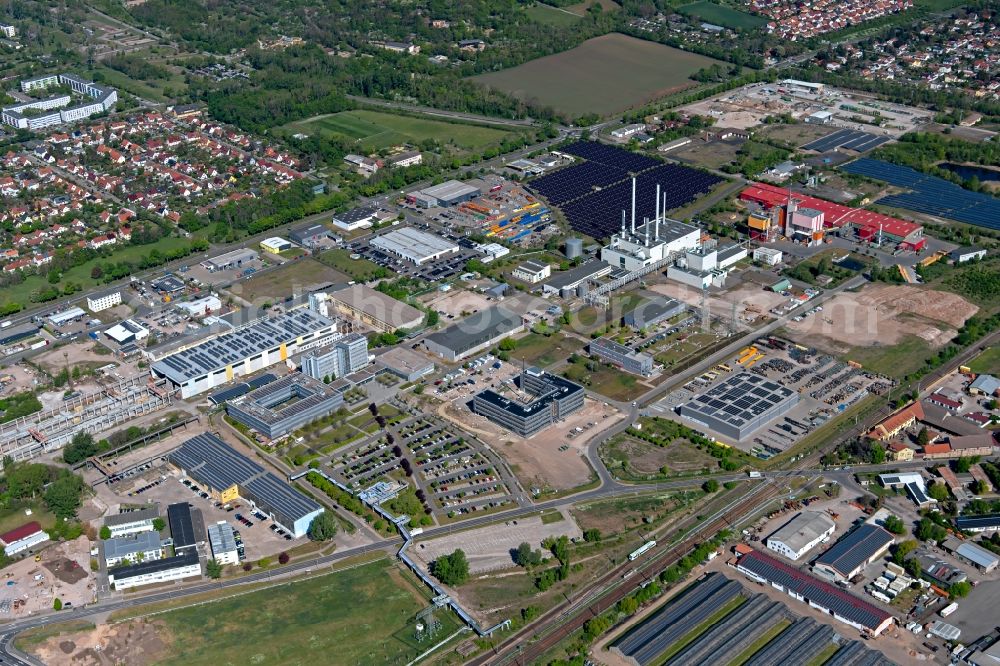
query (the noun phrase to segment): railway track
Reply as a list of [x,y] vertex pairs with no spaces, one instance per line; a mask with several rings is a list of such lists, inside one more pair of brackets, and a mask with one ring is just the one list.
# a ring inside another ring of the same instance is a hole
[[[509,646],[471,660],[469,664],[476,666],[532,663],[565,638],[582,627],[586,622],[611,608],[641,585],[652,580],[659,572],[676,563],[707,538],[729,528],[739,520],[779,494],[778,484],[768,481],[758,486],[747,496],[721,511],[719,515],[702,525],[682,541],[669,547],[653,549],[649,558],[642,561],[627,562],[613,569],[584,595],[550,611],[540,623],[526,627],[507,639],[504,644]],[[553,626],[538,641],[530,642],[539,632],[537,626]]]

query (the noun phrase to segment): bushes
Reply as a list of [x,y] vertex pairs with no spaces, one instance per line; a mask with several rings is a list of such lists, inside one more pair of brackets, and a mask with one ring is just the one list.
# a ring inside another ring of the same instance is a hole
[[432,563],[431,570],[432,574],[445,585],[456,586],[463,584],[468,580],[469,572],[469,566],[464,551],[460,549],[457,549],[449,555],[444,555],[440,557]]

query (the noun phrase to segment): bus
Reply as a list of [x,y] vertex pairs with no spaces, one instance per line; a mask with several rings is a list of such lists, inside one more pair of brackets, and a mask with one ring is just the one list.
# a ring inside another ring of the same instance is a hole
[[650,550],[655,547],[657,543],[655,540],[652,540],[647,542],[637,549],[629,554],[628,558],[630,561],[634,561]]

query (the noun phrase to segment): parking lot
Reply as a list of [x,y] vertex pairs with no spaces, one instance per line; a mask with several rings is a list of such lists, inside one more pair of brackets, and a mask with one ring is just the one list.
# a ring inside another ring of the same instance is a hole
[[403,277],[417,278],[431,283],[444,281],[454,277],[465,271],[465,266],[472,258],[482,258],[482,254],[472,249],[476,244],[451,232],[437,234],[426,226],[419,224],[415,227],[428,233],[434,233],[458,245],[459,251],[434,260],[430,260],[418,265],[410,261],[390,255],[370,245],[371,237],[347,243],[346,247],[351,253],[351,259],[364,258]]
[[[751,439],[737,444],[760,458],[766,459],[788,449],[804,436],[870,394],[882,395],[892,387],[892,380],[843,362],[832,356],[778,338],[770,337],[760,339],[733,357],[696,377],[651,407],[652,415],[671,413],[680,405],[705,392],[738,372],[749,372],[775,382],[799,394],[799,402],[789,412],[754,432]],[[711,435],[728,442],[729,438],[710,431]]]

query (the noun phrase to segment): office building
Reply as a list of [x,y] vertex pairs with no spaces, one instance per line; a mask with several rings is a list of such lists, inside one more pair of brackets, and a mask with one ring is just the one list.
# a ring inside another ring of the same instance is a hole
[[122,295],[120,291],[115,291],[103,295],[93,296],[87,296],[87,309],[94,313],[108,309],[122,303]]
[[421,354],[409,349],[397,346],[389,349],[375,358],[377,364],[408,382],[416,381],[422,377],[434,373],[435,364]]
[[545,263],[530,261],[526,261],[515,268],[512,272],[512,277],[530,284],[534,284],[542,281],[551,276],[551,268],[549,264]]
[[419,265],[459,252],[459,245],[434,234],[429,233],[410,227],[404,227],[373,238],[369,242],[370,246],[392,255]]
[[772,534],[766,538],[766,547],[794,561],[799,559],[809,551],[830,537],[835,532],[835,524],[825,513],[814,511],[804,511],[799,513]]
[[119,591],[148,584],[158,584],[198,576],[202,574],[199,555],[196,550],[188,550],[172,557],[144,562],[132,565],[117,566],[108,570],[108,582],[114,589]]
[[327,296],[334,309],[381,332],[391,332],[401,329],[414,330],[420,327],[424,320],[424,313],[414,307],[364,285],[355,284],[345,286],[328,293]]
[[213,434],[203,433],[185,441],[179,448],[167,454],[169,461],[209,491],[211,495],[219,501],[226,502],[243,499],[296,537],[304,536],[313,520],[323,509],[318,503],[300,493],[283,481],[234,449]]
[[688,309],[686,304],[671,298],[658,298],[642,304],[624,315],[623,319],[626,326],[634,330],[640,330],[658,325],[682,314]]
[[160,516],[156,504],[139,509],[128,511],[105,517],[104,525],[108,527],[112,537],[121,537],[154,530],[153,521]]
[[208,527],[208,536],[211,549],[212,557],[217,563],[224,565],[235,565],[239,564],[239,556],[233,528],[226,521],[221,521]]
[[518,315],[499,306],[494,306],[464,319],[443,330],[427,336],[424,341],[425,347],[431,352],[437,354],[446,360],[454,362],[488,349],[504,338],[523,331],[525,327],[523,319]]
[[259,260],[259,255],[255,250],[247,248],[240,248],[206,260],[201,264],[211,272],[241,268]]
[[304,355],[301,360],[301,370],[304,374],[317,380],[324,381],[328,379],[340,378],[356,372],[369,364],[367,337],[358,333],[350,333],[339,339],[330,347],[311,350]]
[[746,439],[759,429],[791,410],[799,402],[799,394],[777,383],[758,375],[742,372],[730,377],[678,407],[678,413],[683,417],[723,436],[738,441]]
[[600,360],[611,364],[633,374],[644,376],[649,376],[653,369],[653,357],[647,354],[639,352],[608,338],[598,338],[591,341],[589,345],[589,353]]
[[321,381],[298,373],[293,373],[256,389],[242,397],[226,402],[226,411],[230,418],[272,440],[282,437],[303,426],[336,411],[344,402],[343,395],[329,387]]
[[162,559],[163,551],[159,534],[154,531],[144,531],[128,536],[115,537],[102,541],[103,550],[106,566],[110,568],[124,563],[129,564]]
[[768,266],[776,266],[782,262],[783,256],[782,251],[774,248],[762,247],[754,248],[753,256],[753,260]]
[[492,422],[523,437],[529,437],[584,407],[585,390],[580,386],[563,378],[533,367],[526,370],[518,377],[521,396],[505,396],[489,388],[473,397],[473,411],[485,417]]
[[211,338],[162,358],[149,366],[153,377],[168,379],[174,387],[180,390],[182,398],[189,398],[231,381],[237,377],[249,375],[274,364],[282,362],[295,354],[326,344],[336,333],[336,323],[309,309],[301,308],[243,325],[230,332]]
[[850,580],[863,571],[864,567],[885,554],[894,541],[893,535],[880,526],[864,523],[842,537],[813,563],[813,572],[832,581]]
[[0,536],[0,543],[4,548],[5,555],[13,556],[49,539],[49,535],[42,529],[39,523],[35,521],[31,521]]

